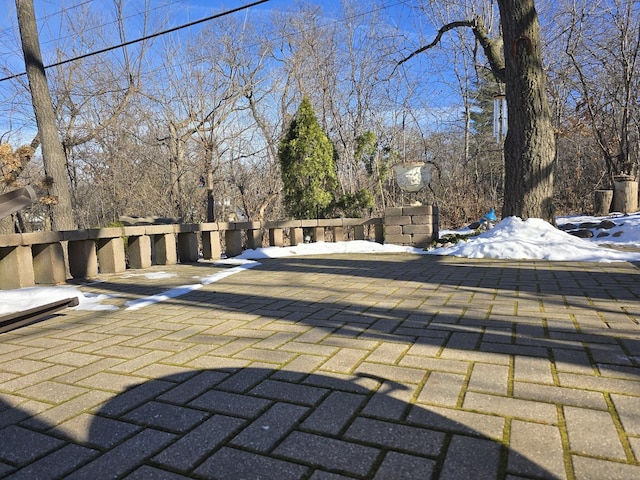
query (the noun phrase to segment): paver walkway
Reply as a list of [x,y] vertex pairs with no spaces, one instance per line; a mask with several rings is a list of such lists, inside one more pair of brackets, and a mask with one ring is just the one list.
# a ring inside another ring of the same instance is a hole
[[632,265],[476,260],[443,257],[382,254],[273,259],[179,297],[136,310],[124,309],[123,302],[196,281],[221,269],[207,264],[161,268],[180,276],[153,280],[128,274],[107,276],[82,290],[121,295],[110,302],[122,307],[110,312],[66,310],[45,321],[0,335],[0,478],[133,479],[217,478],[222,479],[462,479],[525,478],[640,479],[640,267]]

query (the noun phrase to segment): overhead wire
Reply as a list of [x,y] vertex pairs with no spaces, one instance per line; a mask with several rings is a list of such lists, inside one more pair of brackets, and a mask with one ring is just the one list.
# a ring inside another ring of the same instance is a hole
[[[44,67],[45,69],[59,66],[86,58],[104,53],[161,36],[187,28],[244,10],[270,1],[271,0],[259,0],[246,4],[236,8],[219,13],[197,20],[148,35],[130,41],[124,42],[84,54],[47,65]],[[11,75],[0,79],[1,82],[27,75],[25,71],[20,73]]]
[[[382,11],[401,5],[410,6],[410,0],[398,0],[393,3],[376,7],[370,10],[356,13],[350,16],[338,19],[334,19],[318,25],[319,27],[324,28],[333,26],[339,23],[348,21]],[[271,37],[267,39],[260,39],[253,43],[246,44],[247,48],[255,47],[266,42],[282,40],[297,35],[301,35],[308,31],[303,29],[291,34],[284,34]],[[146,72],[150,74],[166,69],[165,65],[148,71]],[[190,59],[188,62],[191,63],[204,59],[204,57],[197,59]],[[173,65],[178,66],[185,65],[187,62],[175,64]]]
[[[170,33],[217,18],[246,9],[252,6],[267,2],[268,0],[261,1],[239,7],[235,9],[190,22],[138,39],[95,51],[46,66],[48,68],[78,60],[112,50],[120,48],[125,45],[143,41],[144,39],[156,37]],[[411,2],[408,0],[398,0],[385,4],[378,4],[374,7],[365,11],[356,12],[351,15],[346,17],[336,18],[335,17],[320,23],[318,27],[330,27],[342,22],[347,22],[354,19],[393,8],[399,6],[410,6]],[[257,38],[255,42],[246,45],[247,48],[255,47],[265,42],[276,41],[304,34],[306,30],[302,29],[295,32],[274,36],[270,38]],[[197,63],[205,57],[199,58],[191,58],[182,62],[172,62],[175,67],[188,64]],[[152,75],[166,69],[166,65],[155,68],[145,69],[147,75]],[[25,75],[23,73],[6,77],[0,80],[0,82]]]

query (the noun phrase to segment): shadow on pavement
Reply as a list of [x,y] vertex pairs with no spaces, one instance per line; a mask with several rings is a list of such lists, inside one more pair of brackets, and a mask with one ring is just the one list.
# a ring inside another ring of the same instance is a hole
[[203,478],[210,479],[429,479],[497,479],[516,474],[520,478],[564,478],[564,464],[553,464],[547,452],[541,451],[534,461],[505,446],[502,438],[510,428],[503,418],[409,403],[402,398],[411,398],[417,392],[407,392],[408,387],[388,379],[371,376],[333,376],[260,368],[191,370],[133,385],[101,406],[53,426],[19,407],[13,407],[0,399],[0,476],[15,479],[104,479],[108,478],[155,479]]

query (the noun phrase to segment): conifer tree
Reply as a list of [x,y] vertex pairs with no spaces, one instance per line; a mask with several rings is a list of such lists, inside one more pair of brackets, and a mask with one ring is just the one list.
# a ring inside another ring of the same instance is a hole
[[279,157],[284,188],[284,207],[289,216],[300,219],[321,218],[326,216],[334,202],[334,194],[338,185],[336,164],[333,145],[327,136],[322,130],[318,122],[309,99],[305,96],[300,106],[290,125],[286,135],[279,145]]

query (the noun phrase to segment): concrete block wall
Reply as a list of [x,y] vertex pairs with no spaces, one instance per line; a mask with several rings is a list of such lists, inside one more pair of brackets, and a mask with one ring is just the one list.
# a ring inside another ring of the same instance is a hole
[[[375,230],[375,242],[384,243],[384,227],[382,218],[336,218],[338,219],[294,220],[267,222],[246,222],[143,225],[54,232],[34,232],[18,234],[0,235],[0,290],[27,287],[36,284],[52,284],[63,283],[69,278],[92,278],[101,273],[119,273],[128,269],[143,269],[155,265],[169,265],[198,261],[201,249],[203,258],[208,260],[220,258],[223,251],[229,257],[240,255],[245,247],[244,238],[247,248],[256,248],[262,245],[263,232],[268,230],[270,245],[281,246],[285,243],[284,231],[289,230],[289,244],[294,245],[304,242],[305,229],[311,233],[315,241],[324,241],[327,230],[331,232],[326,240],[341,241],[346,239],[365,240],[365,227]],[[397,241],[393,236],[387,242]],[[412,234],[417,239],[418,231]]]
[[423,206],[415,206],[389,207],[385,209],[384,220],[384,233],[385,243],[412,246],[419,248],[423,248],[429,246],[431,242],[438,238],[438,227],[439,223],[438,212],[438,207],[435,205],[427,205]]

